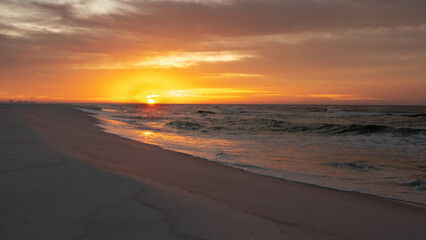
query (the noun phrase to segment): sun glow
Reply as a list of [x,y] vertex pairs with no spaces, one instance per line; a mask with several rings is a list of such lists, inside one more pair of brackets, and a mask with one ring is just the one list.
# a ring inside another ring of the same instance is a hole
[[[190,88],[183,90],[184,89],[172,90],[163,90],[159,89],[143,91],[136,94],[128,99],[134,99],[138,102],[142,102],[150,104],[163,103],[210,103],[213,101],[226,101],[230,99],[243,99],[248,96],[254,97],[258,97],[267,94],[271,94],[271,91],[254,90],[250,89],[226,88]],[[151,94],[155,91],[155,95]]]
[[150,104],[154,104],[156,102],[153,98],[160,96],[158,95],[148,95],[147,97],[146,95],[147,102]]

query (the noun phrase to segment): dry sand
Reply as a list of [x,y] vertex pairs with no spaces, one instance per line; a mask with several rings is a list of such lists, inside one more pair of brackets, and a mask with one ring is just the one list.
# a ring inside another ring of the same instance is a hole
[[426,206],[400,202],[362,194],[334,190],[257,175],[151,145],[141,143],[103,132],[95,125],[96,121],[68,105],[0,105],[0,239],[193,239],[426,239]]

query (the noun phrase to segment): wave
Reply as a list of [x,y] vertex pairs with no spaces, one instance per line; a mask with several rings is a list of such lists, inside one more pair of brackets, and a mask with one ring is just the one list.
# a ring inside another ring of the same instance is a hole
[[401,185],[405,186],[414,187],[416,189],[422,191],[426,191],[426,181],[425,181],[421,179],[415,179],[417,180],[407,183]]
[[399,114],[400,116],[411,117],[415,118],[420,117],[424,118],[425,116],[426,118],[426,114],[418,113],[410,113],[406,114],[402,113],[404,114]]
[[375,117],[382,116],[391,115],[393,114],[384,113],[366,112],[335,112],[334,116],[337,117],[350,117],[348,118],[355,117]]
[[102,108],[101,111],[106,112],[115,113],[119,113],[122,111],[119,110],[107,108]]
[[203,127],[201,124],[194,122],[184,121],[180,120],[177,120],[169,122],[168,123],[164,125],[169,126],[176,129],[187,130],[198,130],[202,128]]
[[[220,119],[207,118],[203,118],[204,125],[192,119],[186,119],[174,120],[167,123],[164,125],[181,130],[200,130],[205,128],[213,131],[248,132],[252,133],[268,131],[277,132],[302,133],[311,133],[335,135],[353,135],[376,134],[390,134],[398,136],[426,135],[426,129],[419,128],[401,127],[400,128],[383,125],[365,124],[337,124],[333,123],[313,124],[306,124],[280,120],[272,118],[246,118],[234,119],[224,118]],[[123,115],[116,117],[132,120],[146,120],[153,121],[166,119],[162,116],[148,115],[144,116],[138,115]],[[214,112],[202,110],[199,110],[193,113],[204,116],[208,114],[213,116]]]
[[216,151],[215,158],[217,160],[222,159],[220,160],[227,159],[233,159],[237,156],[234,156],[222,151],[218,151],[217,153]]
[[330,163],[329,165],[339,168],[343,168],[357,170],[366,171],[377,170],[377,168],[373,166],[366,164],[362,161],[358,161],[356,162],[342,162]]
[[[334,107],[328,107],[324,110],[329,116],[334,117],[349,117],[347,118],[356,117],[367,117],[390,116],[410,117],[415,118],[422,118],[426,117],[426,112],[425,114],[424,109],[420,109],[412,108],[410,110],[414,110],[414,112],[407,112],[409,109],[399,107],[383,107],[373,106],[360,108],[359,106],[345,107],[341,108],[332,106]],[[416,113],[416,110],[421,111]]]
[[161,120],[165,119],[164,117],[152,115],[148,115],[144,116],[140,115],[114,115],[114,117],[118,118],[134,120]]
[[206,110],[198,110],[194,113],[199,114],[215,114],[215,112]]
[[328,108],[324,111],[327,112],[331,113],[342,112],[343,110],[344,109],[332,108]]
[[223,164],[231,166],[238,168],[247,169],[247,168],[254,169],[264,169],[264,168],[257,166],[249,164],[237,163],[223,163]]
[[380,125],[363,125],[351,124],[347,125],[331,124],[325,124],[313,130],[331,134],[350,134],[348,133],[357,134],[363,134],[380,133],[384,133],[399,134],[404,136],[407,135],[411,135],[416,134],[425,133],[426,131],[425,129],[408,128],[397,128],[388,126]]
[[230,108],[228,109],[224,109],[222,110],[224,114],[233,114],[246,113],[246,111],[238,108]]
[[404,136],[420,134],[426,134],[426,129],[412,128],[399,128],[382,125],[373,125],[369,124],[365,125],[351,124],[333,124],[329,123],[325,124],[315,124],[307,125],[271,119],[243,119],[243,120],[231,122],[232,128],[239,130],[264,131],[282,131],[294,133],[312,132],[317,133],[334,135],[337,134],[381,134],[385,133]]
[[294,132],[314,132],[334,135],[337,134],[379,134],[386,133],[405,136],[426,133],[426,129],[408,128],[398,128],[382,125],[366,125],[350,124],[346,125],[336,124],[323,124],[321,125],[313,126],[295,125],[297,126],[286,127],[282,128],[281,131]]
[[388,116],[398,116],[405,117],[418,118],[422,118],[426,117],[426,114],[420,113],[393,113],[373,112],[355,112],[335,111],[326,111],[333,113],[333,116],[336,117],[349,117],[347,118],[356,117],[369,117]]

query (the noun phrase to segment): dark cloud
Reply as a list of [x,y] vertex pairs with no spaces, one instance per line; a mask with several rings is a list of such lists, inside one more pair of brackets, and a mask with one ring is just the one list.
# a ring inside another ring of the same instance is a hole
[[423,10],[426,6],[425,1],[371,1],[349,0],[345,1],[327,0],[322,1],[312,0],[286,0],[282,1],[237,1],[232,4],[222,5],[208,5],[193,3],[165,2],[160,1],[138,4],[139,8],[148,12],[148,14],[140,16],[142,30],[144,25],[160,30],[164,28],[180,30],[186,33],[198,33],[232,35],[260,35],[299,31],[326,31],[336,29],[394,26],[418,25],[426,23],[426,17]]
[[[426,15],[422,12],[426,7],[426,2],[416,0],[408,1],[387,0],[389,1],[373,0],[368,1],[354,0],[341,1],[337,0],[306,0],[250,1],[235,1],[225,4],[202,4],[195,2],[158,1],[140,2],[126,2],[129,10],[122,12],[113,12],[109,14],[83,14],[71,4],[57,4],[36,2],[22,3],[27,8],[37,9],[37,16],[45,16],[35,22],[39,27],[44,25],[46,29],[55,28],[63,31],[55,32],[43,31],[39,29],[31,29],[17,30],[13,24],[4,23],[0,25],[0,30],[14,30],[25,35],[25,40],[16,41],[20,36],[15,36],[13,44],[4,36],[0,41],[1,49],[25,49],[32,48],[38,51],[53,51],[79,53],[120,53],[137,49],[141,51],[178,50],[199,48],[199,44],[213,39],[286,34],[294,33],[318,32],[336,34],[340,31],[359,29],[376,29],[379,33],[381,28],[416,27],[426,24]],[[385,34],[376,34],[372,30],[370,36],[360,33],[361,39],[355,34],[351,34],[351,39],[343,38],[344,42],[334,39],[316,39],[318,43],[328,42],[333,45],[347,45],[348,40],[357,48],[364,44],[367,50],[373,46],[377,48],[394,45],[396,49],[425,48],[423,41],[418,41],[418,35],[412,39],[406,35],[395,33],[390,35],[391,39],[382,38]],[[424,41],[425,31],[424,27],[419,34]],[[27,14],[26,18],[33,20],[34,16]]]
[[101,15],[97,14],[81,17],[83,9],[75,9],[72,4],[30,3],[24,6],[44,11],[48,15],[55,16],[54,22],[62,26],[85,28],[99,30],[111,30],[135,32],[146,34],[155,34],[161,36],[177,36],[200,35],[204,34],[218,36],[263,35],[293,32],[328,31],[339,29],[348,29],[380,27],[417,26],[426,23],[426,16],[423,11],[426,7],[426,2],[419,0],[404,1],[398,0],[383,1],[377,0],[364,1],[358,0],[285,0],[277,1],[267,0],[261,1],[247,0],[245,1],[233,1],[228,4],[201,4],[196,2],[154,1],[145,2],[143,1],[127,2],[128,10],[123,12],[115,12]]

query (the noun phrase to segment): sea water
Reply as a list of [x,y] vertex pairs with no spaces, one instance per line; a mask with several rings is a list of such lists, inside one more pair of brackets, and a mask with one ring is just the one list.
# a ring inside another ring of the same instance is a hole
[[205,105],[183,104],[91,104],[77,107],[100,120],[100,126],[107,132],[127,138],[200,157],[229,166],[264,175],[323,186],[336,189],[366,193],[396,199],[426,204],[426,106],[330,106],[308,105]]

